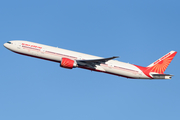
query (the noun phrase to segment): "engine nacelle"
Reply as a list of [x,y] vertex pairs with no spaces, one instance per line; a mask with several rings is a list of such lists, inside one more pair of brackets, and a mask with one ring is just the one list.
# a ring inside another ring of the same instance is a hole
[[62,58],[61,61],[60,67],[61,65],[61,67],[71,69],[77,67],[77,64],[75,60],[72,60],[68,58]]

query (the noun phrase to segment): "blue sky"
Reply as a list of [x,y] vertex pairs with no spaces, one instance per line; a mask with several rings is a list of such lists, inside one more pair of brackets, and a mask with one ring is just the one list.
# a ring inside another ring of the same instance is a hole
[[76,69],[70,70],[58,67],[60,64],[16,54],[2,47],[4,43],[11,40],[25,40],[44,44],[85,53],[103,57],[120,56],[117,60],[143,66],[147,66],[165,54],[172,50],[180,51],[179,43],[180,35],[180,2],[177,0],[152,0],[148,1],[140,0],[128,0],[124,1],[116,0],[68,0],[64,1],[60,0],[35,0],[28,1],[18,0],[0,1],[0,20],[1,60],[0,101],[0,120],[37,120],[41,119],[46,120],[101,120],[132,120],[180,120],[180,95],[179,54],[177,54],[165,73],[172,74],[175,76],[170,80],[133,80],[102,73],[93,72],[81,69]]

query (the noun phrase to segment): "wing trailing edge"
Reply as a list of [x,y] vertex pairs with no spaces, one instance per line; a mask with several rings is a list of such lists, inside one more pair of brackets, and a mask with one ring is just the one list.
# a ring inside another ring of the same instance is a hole
[[113,59],[118,58],[120,58],[118,56],[114,56],[112,57],[99,59],[95,59],[83,60],[75,60],[78,62],[84,62],[89,63],[102,62],[106,62]]

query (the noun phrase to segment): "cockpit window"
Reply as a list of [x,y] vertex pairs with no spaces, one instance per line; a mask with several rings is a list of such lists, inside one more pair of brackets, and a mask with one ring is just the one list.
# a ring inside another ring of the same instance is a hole
[[11,42],[7,42],[7,43],[12,44]]

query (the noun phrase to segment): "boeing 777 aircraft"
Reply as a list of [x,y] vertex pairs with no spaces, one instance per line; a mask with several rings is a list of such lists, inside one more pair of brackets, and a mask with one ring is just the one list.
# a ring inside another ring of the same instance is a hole
[[164,74],[164,72],[176,54],[178,52],[174,51],[171,51],[159,59],[148,66],[144,67],[132,64],[121,62],[113,59],[117,58],[116,56],[107,58],[104,58],[86,54],[72,51],[59,48],[36,43],[27,41],[15,40],[5,43],[4,45],[6,48],[16,53],[28,56],[34,57],[51,61],[60,63],[60,67],[71,69],[76,67],[100,72],[107,73],[123,77],[137,79],[171,79],[172,75],[168,74]]

